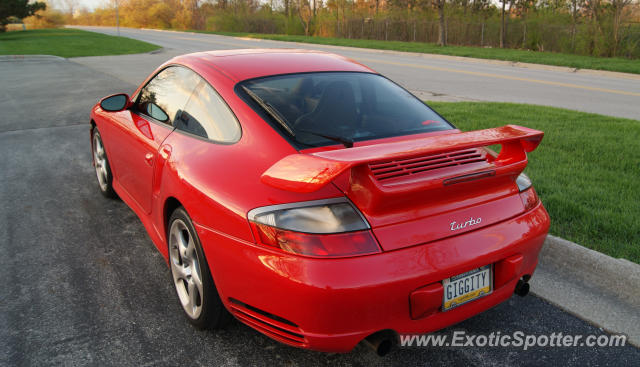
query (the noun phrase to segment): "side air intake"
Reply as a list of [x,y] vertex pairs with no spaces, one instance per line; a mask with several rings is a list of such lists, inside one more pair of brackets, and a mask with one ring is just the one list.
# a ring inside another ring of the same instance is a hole
[[231,311],[233,315],[241,321],[259,331],[275,339],[287,344],[295,346],[302,346],[306,344],[306,340],[301,331],[295,323],[252,306],[233,298],[229,298],[231,305]]

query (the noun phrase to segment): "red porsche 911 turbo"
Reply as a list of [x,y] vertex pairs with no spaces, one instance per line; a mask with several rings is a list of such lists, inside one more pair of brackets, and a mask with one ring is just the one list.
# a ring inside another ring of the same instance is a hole
[[[274,339],[292,346],[332,352],[348,352],[364,339],[382,355],[390,348],[396,335],[426,333],[452,325],[499,304],[514,294],[526,295],[549,225],[549,217],[524,171],[528,155],[542,140],[543,132],[513,125],[468,132],[460,131],[402,87],[361,64],[333,54],[300,50],[258,50],[254,49],[195,53],[177,57],[159,67],[131,96],[120,94],[104,98],[91,112],[91,145],[100,192],[108,197],[118,196],[138,215],[156,247],[167,260],[180,304],[188,320],[198,328],[219,328],[230,315]],[[486,147],[501,144],[499,155]]]

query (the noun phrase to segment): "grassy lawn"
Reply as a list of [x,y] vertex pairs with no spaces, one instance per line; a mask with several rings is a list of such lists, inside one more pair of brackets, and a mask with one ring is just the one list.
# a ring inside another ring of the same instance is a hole
[[512,123],[545,131],[545,136],[538,149],[529,154],[529,164],[526,170],[551,217],[551,234],[564,238],[614,257],[620,257],[640,263],[640,164],[640,121],[605,116],[549,107],[519,104],[461,102],[457,103],[427,102],[435,109],[462,130],[482,129]]
[[595,69],[640,74],[640,60],[635,60],[620,58],[606,58],[546,52],[539,52],[523,50],[458,46],[449,46],[443,47],[430,43],[352,39],[314,37],[283,35],[218,32],[200,32],[204,33],[212,33],[240,37],[246,37],[284,41],[366,48],[436,54],[511,61],[571,67],[582,69]]
[[0,33],[0,55],[25,55],[34,54],[53,55],[65,57],[116,55],[150,52],[161,47],[129,38],[112,36],[96,33],[73,29],[37,29],[39,30],[16,31]]

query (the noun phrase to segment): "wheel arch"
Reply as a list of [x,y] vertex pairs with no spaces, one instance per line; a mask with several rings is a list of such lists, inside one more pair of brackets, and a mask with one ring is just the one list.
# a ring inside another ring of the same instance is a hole
[[[176,197],[172,196],[168,196],[165,200],[163,207],[162,216],[162,220],[164,235],[167,239],[165,240],[168,250],[168,237],[167,237],[169,226],[169,220],[172,214],[176,209],[184,206]],[[186,212],[186,207],[185,210]]]
[[[90,143],[91,151],[93,152],[94,145],[93,141],[93,137],[94,129],[96,128],[96,124],[93,118],[90,121],[90,127],[89,131],[90,135]],[[95,164],[95,160],[94,159],[93,154],[91,154],[92,164]]]

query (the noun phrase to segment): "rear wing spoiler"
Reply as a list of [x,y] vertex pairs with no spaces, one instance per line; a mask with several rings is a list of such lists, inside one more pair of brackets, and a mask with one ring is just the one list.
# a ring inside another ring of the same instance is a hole
[[277,162],[261,175],[262,182],[271,186],[285,190],[302,193],[313,192],[323,187],[347,170],[359,165],[420,155],[440,154],[452,151],[500,144],[503,147],[493,163],[496,169],[506,168],[518,163],[526,165],[527,159],[526,153],[535,150],[543,138],[544,132],[515,125],[507,125],[501,127],[467,132],[447,134],[402,141],[312,153],[298,153],[287,156]]

